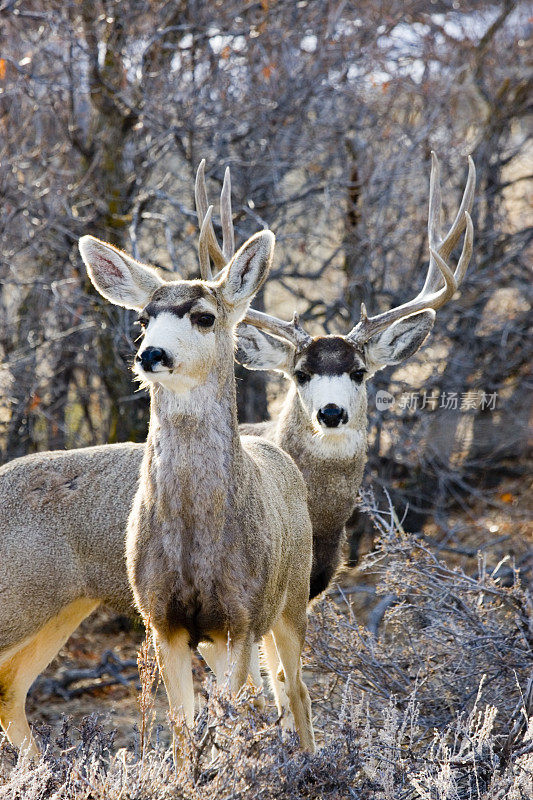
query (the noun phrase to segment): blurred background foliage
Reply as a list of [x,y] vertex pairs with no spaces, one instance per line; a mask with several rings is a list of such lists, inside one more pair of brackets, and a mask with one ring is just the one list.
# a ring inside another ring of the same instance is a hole
[[[2,461],[41,450],[145,438],[148,415],[148,397],[134,392],[130,369],[137,334],[133,313],[113,308],[91,290],[76,247],[79,235],[92,233],[159,267],[164,275],[197,276],[193,181],[199,159],[206,157],[210,196],[218,197],[225,166],[231,166],[237,244],[262,227],[270,227],[278,237],[273,275],[256,305],[288,318],[296,307],[309,332],[346,332],[358,318],[361,300],[372,313],[406,301],[421,288],[428,258],[426,229],[430,150],[436,150],[443,168],[444,225],[454,217],[466,179],[466,154],[473,155],[477,170],[474,259],[458,296],[440,312],[429,344],[407,366],[377,375],[371,390],[369,476],[409,510],[408,530],[421,526],[431,512],[438,531],[455,541],[469,516],[513,503],[504,481],[524,476],[527,466],[528,366],[531,356],[528,254],[533,236],[528,201],[531,196],[530,86],[526,61],[531,26],[526,2],[452,2],[448,0],[394,2],[315,0],[292,2],[113,0],[0,1],[0,331],[0,444]],[[278,411],[284,379],[238,370],[240,420],[254,422]],[[377,409],[373,397],[377,390],[420,392],[418,407]],[[496,408],[462,407],[465,392],[497,393]],[[354,517],[353,554],[365,523]],[[458,408],[446,408],[442,398],[458,392]],[[453,510],[460,508],[463,522],[454,521]]]

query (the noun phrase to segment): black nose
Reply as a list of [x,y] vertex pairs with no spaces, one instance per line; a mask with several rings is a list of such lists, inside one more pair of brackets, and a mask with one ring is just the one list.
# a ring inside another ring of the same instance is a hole
[[332,428],[339,426],[341,423],[345,424],[348,420],[347,412],[342,408],[334,404],[327,404],[318,411],[317,417],[319,422],[327,427]]
[[147,372],[152,372],[155,366],[159,364],[168,365],[168,358],[164,350],[150,346],[137,356],[137,360],[140,361],[142,368]]

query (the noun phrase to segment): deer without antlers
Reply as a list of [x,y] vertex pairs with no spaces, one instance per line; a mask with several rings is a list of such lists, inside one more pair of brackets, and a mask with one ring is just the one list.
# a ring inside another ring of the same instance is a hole
[[[149,429],[138,487],[128,522],[126,545],[127,568],[136,603],[152,633],[172,713],[193,724],[194,706],[191,652],[201,641],[209,646],[217,680],[223,681],[232,661],[231,686],[237,692],[249,674],[253,648],[264,635],[271,634],[285,670],[289,702],[303,749],[315,751],[309,696],[301,675],[301,655],[306,629],[306,614],[312,554],[312,535],[303,480],[293,461],[279,447],[255,437],[239,437],[236,409],[233,331],[268,274],[274,246],[274,234],[266,230],[253,236],[237,252],[218,281],[162,281],[156,273],[90,236],[80,239],[80,249],[93,284],[101,294],[115,304],[139,310],[144,337],[135,360],[135,372],[150,389],[151,404]],[[174,737],[174,758],[178,762],[177,741]]]

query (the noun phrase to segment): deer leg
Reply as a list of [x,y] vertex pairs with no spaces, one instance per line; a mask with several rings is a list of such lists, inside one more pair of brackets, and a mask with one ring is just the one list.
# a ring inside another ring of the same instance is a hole
[[[228,638],[216,637],[209,646],[213,669],[219,686],[227,685],[233,694],[237,694],[239,690],[244,684],[251,669],[251,662],[252,650],[257,647],[253,645],[250,639],[241,639],[233,642]],[[222,743],[221,738],[217,729],[212,750],[212,760],[215,761],[217,754],[217,750],[221,748]]]
[[297,627],[293,621],[282,615],[274,625],[272,630],[284,673],[287,694],[290,707],[294,717],[295,727],[299,735],[302,749],[312,753],[316,751],[312,723],[311,704],[307,688],[302,678],[301,665],[301,654],[304,642],[305,630],[305,625]]
[[0,723],[9,741],[21,750],[27,751],[31,757],[37,758],[39,754],[39,749],[32,735],[25,713],[25,703],[27,691],[24,687],[10,685],[5,683],[6,673],[0,671]]
[[[261,689],[263,684],[260,669],[259,650],[258,645],[254,644],[251,649],[250,667],[249,676],[256,689]],[[216,675],[216,648],[214,644],[210,642],[204,642],[199,645],[199,651],[212,672]],[[254,699],[254,706],[262,711],[265,707],[266,703],[262,692]]]
[[285,684],[279,680],[278,676],[280,664],[280,660],[273,634],[270,632],[262,638],[262,649],[269,674],[271,687],[273,692],[278,712],[281,718],[281,723],[284,730],[291,731],[295,730],[294,718],[290,708],[289,700],[285,688]]
[[183,756],[179,753],[180,745],[180,732],[177,727],[185,722],[191,729],[194,723],[194,691],[192,670],[191,653],[189,645],[189,637],[186,631],[182,630],[170,636],[163,636],[154,630],[153,632],[155,649],[160,671],[162,675],[169,703],[173,736],[173,760],[177,771],[183,762]]
[[246,681],[251,668],[252,652],[252,643],[250,638],[242,638],[236,641],[232,641],[218,636],[212,643],[213,665],[217,682],[220,686],[229,679],[229,687],[232,693],[236,694]]
[[[217,666],[217,652],[221,651],[222,645],[217,646],[211,642],[202,642],[198,647],[203,659],[213,674],[217,676],[217,669],[222,677],[228,670],[228,664],[223,662],[224,656]],[[250,664],[250,671],[249,676],[256,689],[261,689],[263,685],[263,680],[261,677],[261,666],[259,662],[259,649],[258,645],[254,644],[251,649]],[[255,707],[263,710],[266,704],[262,693],[254,701]],[[222,681],[223,677],[219,680],[217,677],[217,683]]]
[[[250,671],[250,675],[252,682],[256,689],[262,689],[263,685],[260,667],[260,660],[259,645],[255,642],[251,650]],[[254,699],[254,706],[260,710],[264,710],[266,706],[266,703],[263,691]]]
[[98,601],[84,598],[75,601],[67,606],[58,614],[50,620],[36,633],[21,643],[18,650],[12,649],[0,664],[0,723],[10,742],[16,747],[28,749],[31,756],[37,757],[40,751],[30,731],[25,712],[25,704],[27,692],[36,678],[50,662],[81,622],[86,617],[99,605]]

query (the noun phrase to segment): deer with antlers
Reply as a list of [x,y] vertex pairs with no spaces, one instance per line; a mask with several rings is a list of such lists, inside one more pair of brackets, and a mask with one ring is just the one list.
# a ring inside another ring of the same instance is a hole
[[[101,604],[131,615],[133,607],[123,554],[127,519],[136,490],[145,445],[126,443],[25,456],[0,468],[0,694],[0,723],[13,744],[29,746],[35,755],[38,751],[25,716],[25,697],[30,686],[82,620]],[[278,419],[263,424],[241,426],[241,431],[270,438],[293,456],[305,479],[313,531],[313,560],[310,597],[315,597],[326,588],[340,565],[345,524],[352,511],[366,461],[366,395],[363,383],[393,355],[399,361],[417,350],[433,323],[434,311],[420,312],[418,308],[400,307],[398,317],[386,320],[393,328],[373,332],[382,339],[357,345],[347,337],[309,337],[295,319],[290,323],[250,310],[238,329],[238,359],[252,369],[280,369],[290,379],[290,388]],[[429,240],[432,249],[445,263],[466,227],[467,236],[459,264],[453,275],[432,255],[422,296],[427,298],[441,291],[435,302],[443,305],[463,278],[472,248],[472,231],[469,215],[473,201],[475,173],[471,160],[466,188],[457,217],[445,239],[440,238],[440,187],[437,159],[433,157],[430,191]],[[226,236],[221,250],[211,224],[202,165],[197,176],[196,196],[199,222],[204,231],[200,241],[202,270],[207,277],[209,253],[217,270],[221,270],[234,252],[229,173],[225,177],[221,215]],[[282,683],[274,681],[278,709],[287,704]],[[264,648],[272,667],[279,658],[268,636]],[[260,679],[257,660],[252,662],[255,683]],[[417,319],[423,325],[415,336]]]
[[[310,586],[310,602],[325,591],[341,566],[346,523],[354,509],[366,462],[367,418],[366,381],[384,366],[398,364],[411,356],[422,346],[433,326],[437,310],[451,299],[464,277],[473,251],[473,225],[470,217],[475,193],[475,168],[472,159],[468,157],[468,177],[459,210],[446,236],[441,235],[441,197],[440,164],[432,151],[428,224],[429,266],[423,288],[413,300],[370,318],[363,303],[360,320],[346,336],[334,335],[310,336],[302,327],[296,313],[291,322],[251,309],[238,329],[237,360],[248,369],[279,370],[292,382],[277,420],[240,426],[242,431],[270,439],[290,454],[302,472],[308,491],[308,504],[313,530],[313,561]],[[219,247],[208,210],[203,162],[197,172],[196,193],[197,214],[201,228],[200,264],[202,275],[206,280],[212,276],[209,257],[220,270],[232,251]],[[273,670],[276,655],[266,639],[263,644],[271,677],[278,710],[287,716],[287,700],[284,690],[282,669]],[[232,242],[229,176],[227,171],[221,196],[221,217],[226,242]],[[456,270],[452,271],[447,262],[464,231],[465,239]]]

